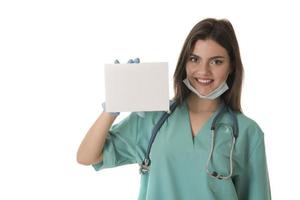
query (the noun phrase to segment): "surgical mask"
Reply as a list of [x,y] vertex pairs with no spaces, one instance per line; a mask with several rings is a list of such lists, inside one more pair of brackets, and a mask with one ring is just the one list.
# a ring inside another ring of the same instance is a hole
[[213,100],[217,98],[223,94],[223,93],[229,89],[228,85],[227,84],[225,80],[218,88],[217,88],[211,92],[207,95],[201,95],[190,83],[188,79],[189,78],[187,78],[183,80],[184,84],[193,92],[200,98],[205,99]]

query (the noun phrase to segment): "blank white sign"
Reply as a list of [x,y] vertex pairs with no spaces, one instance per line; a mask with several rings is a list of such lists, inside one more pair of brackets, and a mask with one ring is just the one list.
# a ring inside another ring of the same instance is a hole
[[150,63],[128,64],[105,64],[105,92],[106,112],[124,112],[147,111],[169,111],[169,92],[168,69],[168,62],[160,62],[158,63]]

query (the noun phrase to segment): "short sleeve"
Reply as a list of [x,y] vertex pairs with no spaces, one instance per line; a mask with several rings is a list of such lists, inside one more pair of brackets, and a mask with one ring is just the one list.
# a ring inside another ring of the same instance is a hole
[[132,164],[137,162],[136,155],[136,146],[138,127],[139,116],[135,113],[132,113],[124,119],[118,123],[113,125],[110,129],[105,142],[102,153],[103,157],[102,161],[96,164],[92,165],[96,171],[106,168],[110,168],[127,164]]
[[265,149],[264,138],[263,132],[258,127],[256,136],[259,136],[255,145],[252,150],[251,155],[242,172],[236,177],[234,177],[234,181],[236,189],[239,199],[248,200],[271,200],[271,193],[269,179],[267,166]]

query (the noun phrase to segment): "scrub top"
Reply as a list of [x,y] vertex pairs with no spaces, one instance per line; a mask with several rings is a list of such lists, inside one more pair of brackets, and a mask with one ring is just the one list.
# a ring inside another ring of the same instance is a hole
[[[206,164],[210,151],[211,139],[210,126],[217,112],[213,113],[208,120],[199,131],[194,138],[192,134],[187,103],[186,99],[182,104],[177,106],[173,112],[164,123],[160,129],[152,146],[150,156],[151,162],[150,171],[146,174],[141,175],[139,200],[212,200],[216,199],[229,200],[266,200],[271,199],[271,195],[268,174],[265,151],[263,132],[256,122],[241,113],[236,113],[238,122],[239,133],[233,153],[233,174],[231,178],[224,180],[220,180],[210,176],[206,172]],[[132,113],[124,119],[110,128],[103,150],[103,159],[100,163],[92,165],[96,171],[97,170],[135,163],[141,164],[145,156],[153,128],[164,112],[146,112],[144,117],[141,117],[135,113]],[[230,162],[229,158],[232,139],[232,122],[229,114],[225,113],[218,121],[216,131],[214,152],[209,166],[210,172],[215,171],[224,175],[228,175],[230,171]]]

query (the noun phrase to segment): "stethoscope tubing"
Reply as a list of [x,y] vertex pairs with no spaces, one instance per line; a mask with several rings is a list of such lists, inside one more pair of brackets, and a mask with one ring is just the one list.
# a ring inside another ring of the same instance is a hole
[[[222,104],[217,111],[217,113],[214,119],[213,120],[211,127],[211,146],[208,158],[206,164],[206,170],[207,174],[211,176],[220,180],[224,179],[228,179],[232,176],[233,172],[233,152],[238,134],[238,127],[237,120],[236,116],[230,108],[230,107],[222,103]],[[230,171],[228,175],[227,176],[220,174],[215,171],[211,172],[210,170],[209,172],[209,165],[213,155],[215,139],[216,128],[217,122],[222,115],[225,114],[226,110],[228,112],[230,116],[233,123],[232,132],[232,140],[229,160],[230,158]],[[151,148],[159,130],[167,118],[170,116],[177,106],[175,101],[171,104],[170,109],[170,111],[163,114],[156,125],[152,131],[152,133],[149,144],[147,150],[145,158],[140,166],[140,173],[143,174],[147,173],[150,169],[151,162],[150,155]]]

